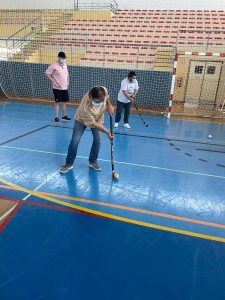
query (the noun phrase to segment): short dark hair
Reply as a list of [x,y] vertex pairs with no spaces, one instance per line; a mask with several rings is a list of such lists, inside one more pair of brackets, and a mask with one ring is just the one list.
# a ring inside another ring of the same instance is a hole
[[106,92],[104,88],[100,86],[96,86],[92,88],[89,92],[89,97],[95,99],[99,99],[103,101],[106,95]]
[[134,77],[132,76],[137,76],[135,72],[134,71],[130,71],[132,72],[129,72],[128,77],[129,78]]
[[59,58],[61,58],[65,59],[66,58],[66,54],[63,52],[59,52],[58,55]]

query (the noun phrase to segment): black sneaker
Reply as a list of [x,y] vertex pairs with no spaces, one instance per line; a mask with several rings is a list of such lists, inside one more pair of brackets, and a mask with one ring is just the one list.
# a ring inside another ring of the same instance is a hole
[[72,119],[67,116],[65,116],[61,118],[63,119],[61,120],[69,121]]
[[57,117],[55,117],[55,122],[59,122],[59,118]]

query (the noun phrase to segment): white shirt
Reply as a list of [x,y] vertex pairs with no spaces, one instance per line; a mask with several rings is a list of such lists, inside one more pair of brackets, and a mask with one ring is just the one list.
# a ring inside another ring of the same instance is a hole
[[118,96],[118,101],[125,103],[129,103],[131,101],[124,95],[123,91],[127,91],[130,97],[134,92],[134,91],[139,89],[138,82],[136,79],[132,82],[129,81],[128,78],[124,78],[121,83],[121,87]]

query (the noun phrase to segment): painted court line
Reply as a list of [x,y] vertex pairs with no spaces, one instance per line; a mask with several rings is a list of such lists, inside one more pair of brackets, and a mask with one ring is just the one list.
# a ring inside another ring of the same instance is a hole
[[[20,203],[19,205],[18,203],[14,206],[4,214],[5,215],[0,216],[0,221],[5,220],[5,224],[8,223],[11,218],[15,215],[16,211],[18,211],[20,207]],[[43,183],[36,187],[34,191],[36,191],[38,190],[48,182],[52,177],[56,176],[57,173],[58,175],[59,170],[55,171],[57,172],[54,172],[51,176],[47,177],[46,181],[43,182]],[[24,201],[28,199],[31,195],[32,194],[29,194],[22,199]]]
[[[209,177],[221,179],[225,179],[225,176],[222,176],[211,174],[196,172],[187,171],[176,169],[159,167],[150,165],[139,164],[131,163],[127,162],[115,161],[115,163],[123,165],[127,165],[132,166],[146,168],[155,169],[165,171],[175,172],[178,173],[189,174],[193,175]],[[4,148],[14,149],[19,150],[31,152],[42,153],[56,155],[66,156],[68,154],[61,153],[44,151],[25,148],[15,147],[5,146],[1,146]],[[102,159],[99,158],[98,160],[100,161],[107,162],[111,162],[110,160]],[[81,156],[77,156],[77,158],[84,159],[88,159],[88,157]]]
[[225,151],[218,150],[208,149],[202,149],[198,148],[195,150],[200,151],[202,151],[206,152],[215,153],[225,154]]
[[[210,145],[214,146],[225,147],[225,144],[222,144],[218,142],[220,141],[215,141],[215,143],[211,143],[206,140],[199,140],[195,139],[189,140],[181,137],[181,138],[174,136],[166,136],[158,134],[145,134],[138,132],[126,132],[118,129],[113,133],[116,135],[121,135],[140,138],[156,139],[160,140],[173,141],[186,143],[195,144]],[[53,127],[71,129],[72,131],[73,127],[65,126],[53,125],[49,125],[49,127]],[[87,131],[90,131],[88,128]],[[220,123],[218,122],[218,124],[222,124]],[[152,122],[150,121],[149,121],[150,123]]]
[[0,146],[4,145],[13,141],[17,140],[21,138],[29,135],[33,133],[37,132],[46,128],[50,126],[48,125],[44,125],[46,126],[41,127],[26,133],[16,137],[12,138],[11,139],[0,143]]
[[9,214],[16,208],[17,204],[16,204],[4,214],[1,216],[0,217],[0,222],[6,218],[6,216],[7,218]]
[[[34,191],[37,191],[43,186],[51,179],[59,173],[59,168],[58,170],[51,175],[52,176],[47,177],[46,181],[45,181],[34,189]],[[22,200],[26,200],[31,196],[33,195],[29,194],[22,199]]]
[[[14,203],[25,205],[30,205],[39,207],[48,208],[54,210],[68,212],[76,214],[80,214],[91,215],[91,216],[94,214],[91,214],[78,210],[75,209],[62,206],[57,206],[52,204],[48,204],[36,202],[30,201],[24,201],[20,199],[11,198],[2,196],[0,196],[0,200],[3,200],[8,201]],[[1,224],[0,227],[1,229]]]
[[32,191],[12,183],[4,179],[0,178],[0,182],[21,191],[38,197],[54,203],[57,203],[67,207],[73,208],[79,210],[99,216],[108,218],[110,219],[128,223],[137,225],[145,227],[157,229],[165,231],[170,232],[186,235],[194,237],[221,242],[225,243],[225,238],[223,238],[192,232],[173,228],[149,223],[122,217],[113,215],[111,214],[100,212],[95,210],[65,202],[48,196],[40,195],[40,193],[35,191]]
[[8,215],[3,219],[0,225],[0,231],[1,233],[10,221],[16,214],[22,205],[22,203],[17,203],[10,211]]
[[[92,204],[98,206],[108,207],[129,211],[145,214],[171,219],[175,219],[175,220],[187,222],[202,225],[224,229],[225,229],[225,225],[216,223],[209,222],[201,220],[193,219],[185,217],[180,217],[180,216],[162,213],[152,211],[148,210],[131,207],[103,202],[81,198],[73,197],[57,194],[46,192],[40,192],[39,190],[39,193],[40,197],[45,196],[51,196],[57,198],[59,198],[65,200],[69,200],[84,203]],[[0,188],[11,189],[18,191],[18,189],[3,185],[0,185]]]

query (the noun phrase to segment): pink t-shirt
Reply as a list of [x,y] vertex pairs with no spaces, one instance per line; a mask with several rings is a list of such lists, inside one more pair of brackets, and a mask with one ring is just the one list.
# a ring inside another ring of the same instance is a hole
[[63,90],[67,90],[68,88],[68,72],[67,65],[65,64],[62,65],[57,62],[55,62],[49,66],[45,72],[46,74],[51,75],[54,80],[55,80],[59,83],[60,87],[53,84],[53,89]]

